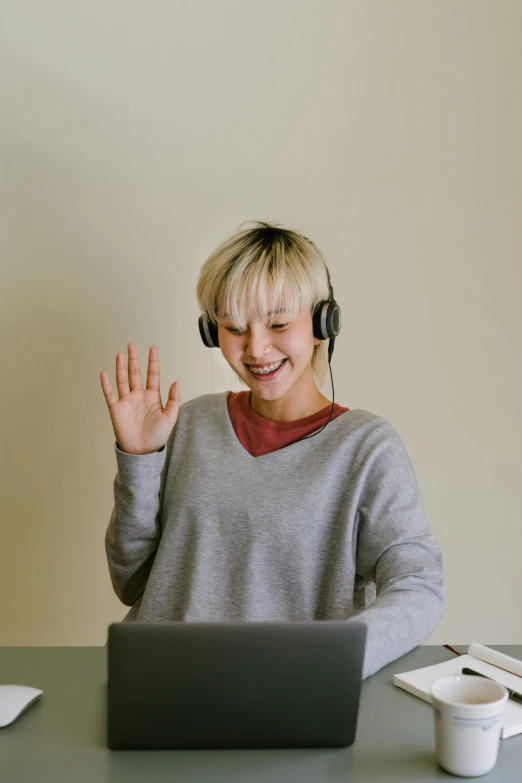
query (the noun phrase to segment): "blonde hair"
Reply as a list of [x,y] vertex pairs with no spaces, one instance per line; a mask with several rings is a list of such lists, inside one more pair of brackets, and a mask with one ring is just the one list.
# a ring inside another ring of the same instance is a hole
[[[313,242],[297,232],[264,221],[244,221],[233,235],[222,242],[203,263],[196,289],[198,302],[202,312],[215,323],[228,317],[241,331],[246,329],[248,321],[261,313],[271,312],[268,322],[269,327],[277,317],[275,310],[285,309],[292,318],[306,310],[312,312],[318,303],[329,298],[328,280],[323,257]],[[328,339],[315,346],[311,362],[313,373],[319,385],[324,383],[327,371]],[[253,222],[255,227],[242,229],[243,224]]]

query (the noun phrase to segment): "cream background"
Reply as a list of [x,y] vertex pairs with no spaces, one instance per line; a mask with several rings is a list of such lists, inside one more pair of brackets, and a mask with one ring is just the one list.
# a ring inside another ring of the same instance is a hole
[[107,369],[114,385],[115,353],[134,340],[144,360],[152,342],[159,346],[164,400],[171,381],[180,380],[182,400],[240,386],[220,353],[204,348],[198,333],[195,287],[199,269],[209,252],[245,219],[273,219],[313,238],[326,255],[344,322],[333,359],[336,402],[385,415],[401,434],[415,469],[427,514],[445,556],[448,608],[430,643],[520,643],[521,592],[521,290],[522,110],[520,89],[522,4],[505,0],[374,1],[294,0],[177,2],[16,0],[1,3],[0,52],[0,188],[1,252],[0,323],[2,338],[1,428],[0,644],[7,645],[102,645],[108,624],[127,612],[112,593],[102,544],[113,504],[114,437],[98,377]]

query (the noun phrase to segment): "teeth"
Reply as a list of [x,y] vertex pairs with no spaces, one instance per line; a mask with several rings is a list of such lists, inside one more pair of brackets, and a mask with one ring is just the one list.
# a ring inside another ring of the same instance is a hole
[[256,369],[252,367],[250,367],[250,369],[253,373],[258,374],[267,374],[271,372],[272,372],[283,364],[284,360],[281,360],[281,361],[268,366],[268,367],[261,369]]

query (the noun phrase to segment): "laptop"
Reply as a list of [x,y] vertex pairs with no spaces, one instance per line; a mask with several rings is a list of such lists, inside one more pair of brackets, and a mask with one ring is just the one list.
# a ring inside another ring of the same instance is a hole
[[108,747],[112,749],[241,749],[347,747],[355,741],[367,625],[355,621],[233,622],[123,622],[109,625],[108,641]]

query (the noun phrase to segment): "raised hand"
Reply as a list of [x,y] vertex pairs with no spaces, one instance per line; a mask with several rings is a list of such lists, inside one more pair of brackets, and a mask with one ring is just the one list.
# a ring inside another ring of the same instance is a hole
[[116,380],[119,399],[115,396],[106,372],[101,370],[100,379],[118,445],[122,451],[137,455],[149,454],[160,450],[165,445],[177,419],[180,405],[179,385],[177,381],[170,385],[167,402],[164,409],[161,398],[160,385],[159,356],[157,347],[152,345],[149,350],[149,355],[146,388],[142,388],[142,380],[138,352],[134,343],[128,343],[128,376],[125,364],[125,354],[119,351],[116,356]]

